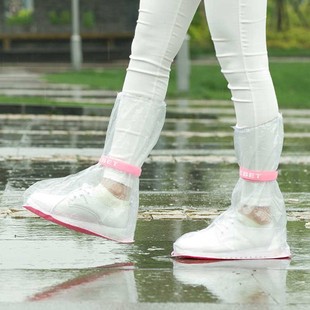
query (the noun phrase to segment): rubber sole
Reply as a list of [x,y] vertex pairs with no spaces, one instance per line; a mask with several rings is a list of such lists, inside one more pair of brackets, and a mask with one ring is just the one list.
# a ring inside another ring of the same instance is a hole
[[179,258],[189,259],[206,260],[253,260],[276,259],[287,259],[291,258],[291,254],[290,252],[286,253],[283,253],[279,251],[272,251],[268,253],[256,252],[257,253],[254,252],[250,255],[240,252],[234,252],[218,255],[220,254],[212,253],[197,253],[197,254],[182,252],[184,253],[179,253],[175,251],[174,250],[171,254],[172,257]]
[[121,243],[132,243],[135,241],[133,240],[124,240],[106,236],[97,232],[95,232],[86,228],[82,227],[84,223],[80,222],[79,221],[79,225],[76,225],[68,223],[64,220],[61,220],[43,212],[37,208],[30,206],[23,206],[24,208],[33,213],[46,220],[71,230],[73,230],[80,233],[91,235],[114,241]]

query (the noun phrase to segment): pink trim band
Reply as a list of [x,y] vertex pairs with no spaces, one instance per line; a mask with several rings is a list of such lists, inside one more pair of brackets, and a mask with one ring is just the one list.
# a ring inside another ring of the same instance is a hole
[[134,166],[120,160],[114,159],[110,157],[106,156],[102,156],[99,161],[99,163],[103,166],[107,167],[124,172],[138,177],[141,175],[142,170],[140,167]]
[[265,182],[272,181],[276,180],[278,175],[278,171],[261,171],[249,170],[245,168],[241,167],[240,166],[239,174],[242,179],[255,182]]

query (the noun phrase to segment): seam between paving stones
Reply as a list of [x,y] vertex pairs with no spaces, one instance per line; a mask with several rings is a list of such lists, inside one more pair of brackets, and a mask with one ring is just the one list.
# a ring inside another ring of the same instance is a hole
[[[162,210],[163,211],[153,210],[149,210],[145,211],[141,210],[138,214],[138,220],[145,220],[149,221],[154,220],[212,220],[216,217],[224,211],[222,210],[209,210],[205,211],[189,210],[172,210],[168,211]],[[2,210],[0,210],[0,219],[11,218],[15,219],[34,218],[39,218],[38,216],[25,210],[18,208],[5,208]],[[307,226],[309,225],[310,221],[310,210],[288,210],[287,215],[288,221],[304,221],[309,222]]]

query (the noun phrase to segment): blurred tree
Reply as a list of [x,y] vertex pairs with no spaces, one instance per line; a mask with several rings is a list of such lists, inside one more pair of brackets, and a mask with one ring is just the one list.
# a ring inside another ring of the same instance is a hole
[[[309,38],[310,16],[310,0],[268,0],[267,36],[268,46],[272,48],[287,50],[303,50],[306,55],[309,55],[310,42]],[[192,55],[195,56],[201,55],[213,49],[209,32],[206,24],[203,3],[202,3],[197,11],[189,31],[191,41]]]
[[274,30],[279,32],[287,30],[296,27],[296,26],[300,27],[309,27],[310,23],[310,0],[269,0],[268,5],[268,13],[270,18],[268,24]]
[[276,2],[276,13],[277,19],[276,28],[278,32],[283,31],[284,25],[284,20],[286,16],[287,18],[286,9],[287,11],[286,1],[284,0],[275,0]]
[[295,13],[298,17],[301,24],[306,27],[309,27],[310,23],[309,19],[310,19],[309,13],[310,9],[310,1],[300,0],[290,0],[290,2]]

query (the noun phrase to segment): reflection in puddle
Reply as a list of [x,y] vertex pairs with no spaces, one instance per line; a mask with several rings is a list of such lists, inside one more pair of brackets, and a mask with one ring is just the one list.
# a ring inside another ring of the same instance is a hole
[[85,270],[85,274],[77,276],[77,277],[51,287],[35,294],[27,299],[31,301],[41,301],[45,300],[60,301],[80,302],[95,301],[103,301],[104,303],[115,302],[137,302],[137,294],[133,269],[131,268],[132,264],[116,264],[90,270]]
[[286,300],[286,282],[287,270],[291,260],[235,261],[210,261],[188,260],[174,260],[173,272],[176,279],[183,284],[195,287],[200,286],[205,287],[207,291],[213,294],[219,301],[227,303],[254,304],[285,304]]
[[0,233],[0,247],[6,251],[1,251],[0,260],[0,268],[3,270],[40,270],[81,269],[98,267],[118,263],[132,262],[126,253],[131,247],[131,245],[112,242],[107,240],[73,232],[48,222],[36,219],[14,219],[9,218],[1,220]]

